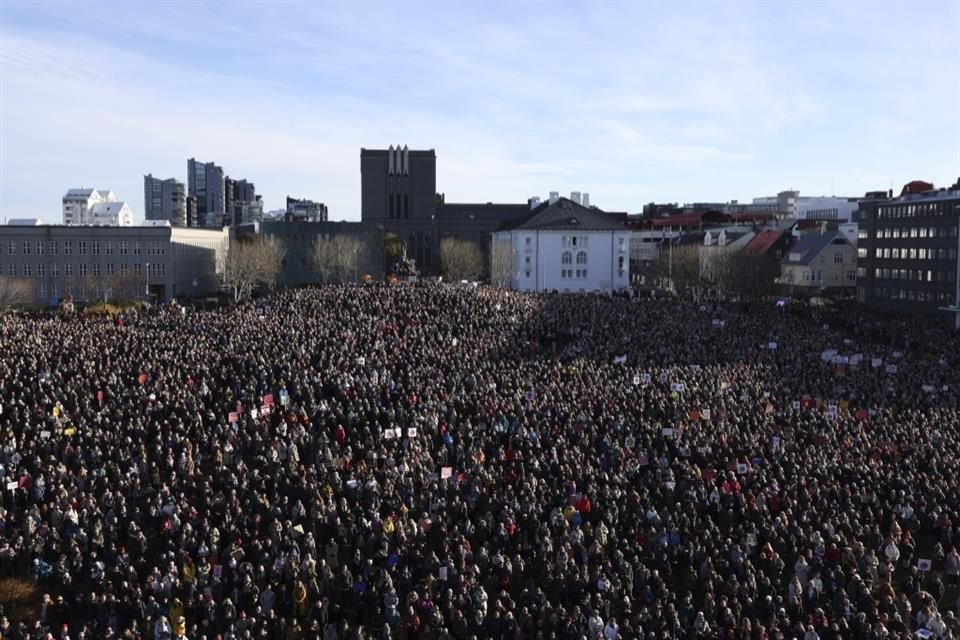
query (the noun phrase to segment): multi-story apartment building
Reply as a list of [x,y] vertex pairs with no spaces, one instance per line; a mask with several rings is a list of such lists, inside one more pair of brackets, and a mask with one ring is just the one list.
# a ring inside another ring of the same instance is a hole
[[126,226],[133,225],[132,212],[126,202],[118,201],[113,191],[82,188],[69,190],[62,198],[63,221],[64,225],[95,225]]
[[155,178],[149,174],[144,177],[144,196],[145,220],[157,220],[168,221],[174,226],[184,227],[188,226],[186,187],[184,183],[173,178],[165,179]]
[[225,249],[226,232],[172,227],[167,225],[139,226],[74,226],[52,225],[22,226],[0,226],[0,276],[28,282],[39,304],[71,294],[79,301],[121,297],[144,298],[165,301],[175,297],[192,297],[217,291],[216,269],[218,252]]
[[960,303],[960,181],[947,189],[934,189],[927,183],[909,183],[897,198],[882,192],[871,193],[861,202],[859,211],[857,297],[859,302],[872,307],[912,313],[936,313],[939,309]]
[[328,209],[325,204],[307,199],[298,199],[287,196],[286,203],[286,210],[284,220],[291,222],[324,222],[328,220]]

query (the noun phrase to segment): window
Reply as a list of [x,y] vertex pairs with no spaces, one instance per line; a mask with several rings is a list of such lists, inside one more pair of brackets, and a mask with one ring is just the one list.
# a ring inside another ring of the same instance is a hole
[[92,266],[92,272],[93,276],[98,277],[101,275],[101,267],[100,263],[94,263]]
[[37,241],[36,244],[36,253],[39,255],[43,255],[44,253],[45,246],[43,241]]
[[78,241],[78,254],[81,255],[86,255],[87,253],[87,242],[85,241]]
[[91,250],[92,255],[100,255],[101,251],[101,245],[100,241],[93,241],[91,245]]
[[25,263],[23,266],[23,275],[26,277],[31,277],[32,275],[32,269],[30,263]]
[[834,256],[834,263],[837,264],[842,264],[843,262],[843,254],[841,253],[835,253]]
[[581,251],[577,252],[576,261],[578,265],[587,265],[587,256],[586,252]]
[[52,255],[57,255],[58,253],[58,242],[52,239],[49,243],[49,253]]
[[141,253],[141,243],[138,241],[134,241],[133,244],[133,255],[140,255]]
[[561,261],[563,265],[567,265],[572,264],[572,253],[568,251],[567,252],[563,252]]
[[162,278],[166,276],[166,263],[162,263],[158,265],[159,267],[159,274]]
[[625,238],[621,237],[618,239],[619,249],[622,253],[625,249]]
[[851,282],[855,282],[856,278],[856,272],[854,271],[848,271],[846,275],[846,279]]
[[64,241],[64,247],[63,245],[64,251],[64,255],[72,255],[72,241],[66,240],[68,241]]
[[106,244],[106,254],[109,255],[113,255],[114,251],[113,241],[107,241]]
[[531,276],[531,271],[529,270],[528,269],[525,273],[525,277],[528,278],[532,277]]
[[863,247],[859,247],[857,251],[858,258],[862,259],[867,257],[867,249]]
[[15,255],[16,251],[15,250],[15,244],[13,241],[9,241],[11,242],[8,242],[8,249],[7,253],[10,255]]
[[55,263],[51,263],[50,268],[50,275],[53,277],[59,277],[59,264],[54,262]]
[[526,237],[525,240],[525,245],[530,247],[532,240],[530,237]]
[[38,297],[43,300],[46,296],[46,284],[41,282],[38,286]]
[[142,265],[139,263],[134,263],[133,268],[134,266],[134,274],[138,276],[142,275]]
[[43,263],[38,263],[37,266],[37,276],[43,279],[46,275],[46,265]]
[[528,266],[531,262],[531,256],[525,256],[525,262]]
[[86,276],[87,274],[87,266],[89,266],[85,263],[80,263],[79,266],[78,275],[82,277]]
[[64,275],[67,277],[72,277],[73,275],[73,263],[64,263]]
[[127,255],[128,253],[128,245],[127,241],[120,241],[119,244],[119,254],[122,255]]
[[127,276],[129,273],[129,267],[126,263],[121,263],[120,266],[119,270],[119,274],[122,276]]
[[29,255],[31,252],[31,246],[29,241],[23,241],[23,247],[22,251],[24,255]]
[[115,271],[115,267],[113,263],[107,263],[105,266],[105,271],[107,276],[111,276],[114,275]]

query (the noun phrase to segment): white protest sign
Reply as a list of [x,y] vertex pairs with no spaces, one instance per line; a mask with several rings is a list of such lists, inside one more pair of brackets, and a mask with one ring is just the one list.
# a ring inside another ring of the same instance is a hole
[[632,436],[627,436],[625,439],[624,444],[625,448],[629,449],[633,449],[635,445],[636,441],[634,437]]
[[652,378],[651,374],[649,373],[643,373],[641,377],[642,382],[647,383],[651,382]]
[[395,435],[394,429],[392,428],[387,428],[384,432],[384,437],[389,440],[394,439]]
[[883,360],[880,358],[872,358],[871,361],[871,366],[874,368],[878,368],[883,365]]
[[772,342],[768,342],[767,348],[770,350],[775,350],[779,347],[777,342],[770,341]]
[[662,428],[662,435],[666,437],[672,437],[674,434],[674,429],[669,427],[664,427],[666,428]]
[[356,359],[356,363],[361,366],[365,365],[365,356],[361,356]]
[[685,388],[683,383],[671,383],[670,388],[671,391],[676,392],[680,392],[684,391],[684,387]]
[[51,435],[51,431],[49,430],[44,430],[40,432],[40,438],[44,440],[50,439]]
[[407,428],[407,437],[409,438],[413,438],[417,436],[417,429],[414,427],[411,427]]
[[897,365],[892,364],[888,364],[885,369],[886,373],[891,374],[896,374],[898,370],[898,369]]
[[6,488],[9,490],[16,490],[19,486],[17,481],[12,481],[7,483]]

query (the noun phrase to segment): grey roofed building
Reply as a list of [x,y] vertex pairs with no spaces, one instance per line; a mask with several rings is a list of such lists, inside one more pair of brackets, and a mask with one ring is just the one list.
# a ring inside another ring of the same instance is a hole
[[526,229],[531,230],[545,229],[558,230],[594,230],[598,231],[609,230],[622,230],[626,228],[620,216],[611,215],[593,208],[588,208],[566,198],[560,198],[552,204],[548,201],[541,204],[532,210],[526,217],[516,221],[504,223],[499,229],[504,230]]
[[815,232],[808,233],[801,237],[782,260],[781,265],[809,265],[829,246],[839,239],[846,245],[846,238],[838,231],[828,231],[823,233]]
[[42,224],[42,220],[39,218],[9,218],[6,223],[9,226],[37,226]]

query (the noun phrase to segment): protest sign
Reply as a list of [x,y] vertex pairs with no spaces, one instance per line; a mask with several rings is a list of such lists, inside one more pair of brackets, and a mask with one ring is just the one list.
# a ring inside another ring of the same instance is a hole
[[449,479],[452,475],[452,467],[441,467],[440,479]]

